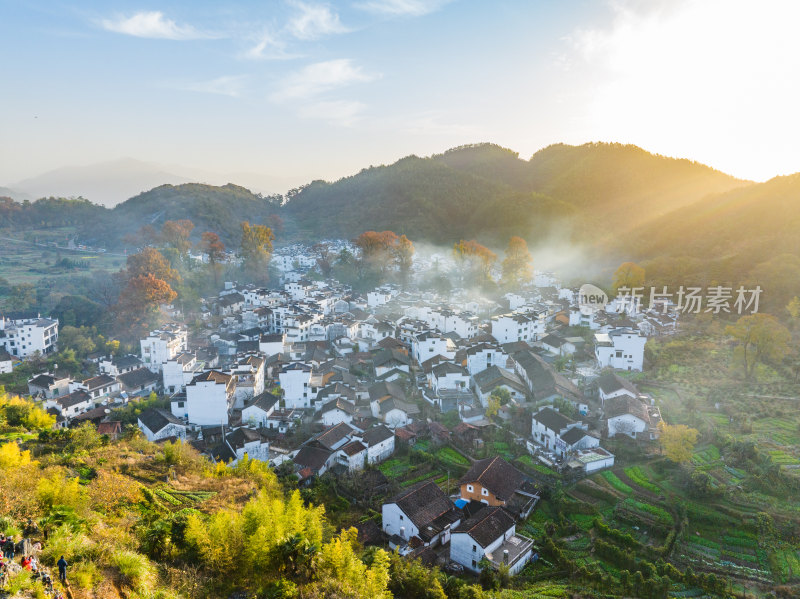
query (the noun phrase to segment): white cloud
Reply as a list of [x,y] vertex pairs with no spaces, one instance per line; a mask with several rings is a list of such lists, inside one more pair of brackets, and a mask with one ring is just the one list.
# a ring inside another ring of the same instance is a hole
[[361,83],[375,80],[379,76],[364,72],[362,68],[353,64],[352,59],[338,59],[310,64],[287,78],[280,89],[273,93],[271,97],[274,101],[301,100],[315,97],[324,92],[356,83]]
[[391,16],[422,16],[434,12],[451,0],[368,0],[370,1],[356,3],[354,6],[359,9],[375,14]]
[[332,124],[340,126],[352,126],[361,118],[361,114],[367,105],[357,101],[338,100],[336,101],[327,101],[313,102],[300,107],[298,111],[298,115],[303,118],[316,119],[324,120]]
[[118,17],[114,19],[102,19],[99,24],[106,30],[136,37],[181,40],[208,38],[213,36],[199,31],[190,25],[178,25],[173,20],[166,18],[161,11],[141,11],[129,17]]
[[577,86],[583,89],[583,130],[592,139],[628,141],[665,154],[691,157],[736,175],[760,179],[800,169],[800,155],[796,143],[800,130],[795,110],[800,100],[800,84],[793,74],[800,71],[800,37],[796,35],[796,24],[800,18],[800,4],[775,0],[764,0],[756,4],[745,0],[687,0],[671,3],[642,4],[633,0],[614,0],[610,25],[576,31],[569,37],[573,53],[566,62]]
[[300,55],[290,53],[287,51],[285,42],[270,32],[265,32],[251,40],[253,45],[241,54],[242,58],[254,60],[283,60],[296,58]]
[[340,21],[338,14],[332,12],[329,6],[325,4],[311,4],[295,0],[289,3],[300,12],[290,19],[286,27],[289,33],[300,40],[313,40],[326,35],[345,33],[349,31]]
[[243,86],[246,78],[245,74],[235,76],[222,76],[208,81],[189,83],[180,88],[191,91],[228,96],[231,97],[239,97],[243,90]]

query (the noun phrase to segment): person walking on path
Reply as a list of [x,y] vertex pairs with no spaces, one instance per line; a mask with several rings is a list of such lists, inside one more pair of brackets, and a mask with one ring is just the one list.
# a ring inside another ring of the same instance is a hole
[[62,584],[66,584],[66,571],[68,565],[63,555],[62,555],[58,561],[57,564],[59,572],[59,577]]

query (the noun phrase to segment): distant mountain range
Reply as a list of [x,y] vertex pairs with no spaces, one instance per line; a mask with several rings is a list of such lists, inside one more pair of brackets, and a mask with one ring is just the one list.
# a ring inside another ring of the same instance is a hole
[[[408,235],[413,241],[447,246],[461,238],[476,239],[501,252],[511,235],[522,235],[532,247],[573,245],[590,249],[591,254],[630,258],[650,263],[650,272],[657,272],[665,259],[672,269],[681,256],[688,271],[697,274],[699,263],[716,265],[704,274],[710,280],[728,277],[745,263],[752,266],[782,253],[796,256],[800,268],[800,174],[757,183],[740,180],[698,163],[651,154],[637,147],[619,144],[551,145],[524,161],[515,152],[489,143],[462,147],[426,158],[409,156],[387,166],[374,166],[335,182],[314,181],[285,196],[266,197],[234,184],[219,186],[194,183],[162,184],[108,209],[83,202],[72,205],[68,202],[33,203],[27,213],[15,201],[0,201],[0,219],[22,227],[81,222],[81,235],[86,241],[112,248],[131,244],[123,238],[148,224],[158,229],[165,220],[187,218],[195,222],[197,237],[204,230],[217,231],[228,245],[237,245],[240,221],[275,223],[278,215],[286,227],[278,236],[279,242],[310,241],[334,237],[352,238],[366,230],[390,230]],[[118,166],[123,170],[154,176],[151,168],[126,162],[109,163],[109,174]]]
[[259,191],[292,187],[300,182],[290,178],[243,172],[229,174],[209,172],[177,165],[164,165],[127,158],[86,165],[62,167],[0,188],[0,197],[10,197],[18,201],[29,200],[44,197],[83,197],[97,204],[110,208],[145,191],[166,184],[178,185],[184,183],[201,181],[210,184],[222,184],[229,181],[236,181]]

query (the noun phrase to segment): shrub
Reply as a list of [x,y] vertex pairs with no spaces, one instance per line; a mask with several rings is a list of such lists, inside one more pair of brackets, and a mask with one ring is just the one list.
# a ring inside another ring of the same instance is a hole
[[141,594],[148,595],[156,579],[156,572],[154,567],[146,557],[138,553],[127,550],[116,550],[111,557],[111,563],[116,567],[129,583],[131,587]]

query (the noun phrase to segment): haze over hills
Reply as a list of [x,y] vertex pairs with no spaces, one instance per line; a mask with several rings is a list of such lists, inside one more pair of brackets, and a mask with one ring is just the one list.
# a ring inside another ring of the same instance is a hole
[[130,158],[123,158],[90,165],[62,167],[15,183],[11,187],[36,198],[53,196],[58,197],[83,197],[103,206],[111,207],[145,190],[167,183],[176,184],[188,182],[189,179],[165,170],[159,165]]
[[[278,241],[312,241],[333,237],[353,237],[364,231],[389,229],[406,234],[415,241],[448,245],[461,238],[474,238],[501,251],[511,234],[525,237],[532,246],[552,244],[554,240],[595,247],[647,261],[665,255],[702,254],[707,261],[716,256],[741,256],[744,248],[752,255],[765,256],[774,249],[800,255],[796,232],[800,219],[800,175],[778,178],[759,184],[742,181],[698,163],[651,154],[635,146],[617,144],[553,145],[538,152],[529,160],[523,160],[514,152],[489,143],[462,147],[426,158],[409,156],[390,165],[370,167],[335,182],[315,181],[285,196],[265,197],[233,184],[218,187],[202,184],[159,185],[110,209],[97,206],[89,213],[85,204],[80,205],[83,239],[109,248],[126,245],[122,238],[147,224],[157,228],[166,220],[193,219],[196,237],[204,230],[217,231],[229,246],[237,244],[240,221],[275,222],[269,218],[278,214],[286,224]],[[4,215],[16,223],[57,222],[68,203],[41,205],[46,214],[27,219],[10,203]],[[749,239],[746,246],[736,240]]]

